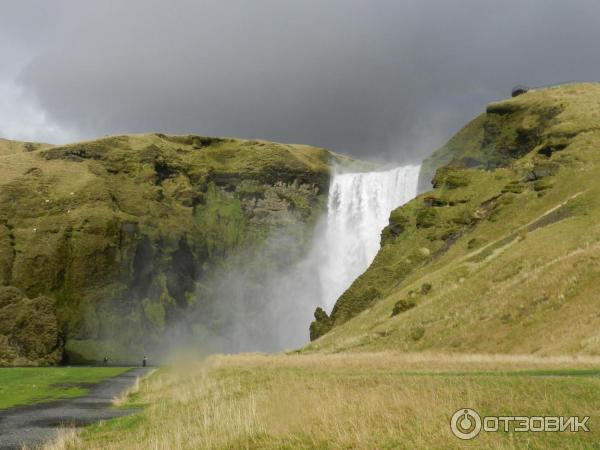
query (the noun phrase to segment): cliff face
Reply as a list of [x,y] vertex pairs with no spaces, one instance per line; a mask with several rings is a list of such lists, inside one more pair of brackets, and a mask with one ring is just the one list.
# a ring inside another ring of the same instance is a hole
[[600,208],[597,200],[600,189],[600,126],[600,84],[569,85],[533,91],[518,97],[488,105],[486,112],[469,124],[423,164],[424,177],[433,179],[433,189],[393,212],[381,238],[381,249],[370,267],[338,300],[330,317],[320,311],[311,328],[313,338],[322,337],[309,346],[308,350],[325,350],[393,348],[403,350],[441,349],[461,351],[508,352],[577,352],[594,353],[600,351],[597,335],[598,320],[594,279],[599,275]]
[[[273,231],[294,236],[277,254],[262,257],[265,266],[293,261],[301,256],[327,192],[330,160],[338,157],[322,149],[258,141],[152,134],[133,136],[119,136],[59,147],[4,141],[0,164],[0,284],[7,293],[0,304],[0,363],[54,363],[62,359],[62,342],[66,342],[66,359],[74,362],[100,358],[105,354],[124,360],[158,344],[170,323],[183,320],[192,306],[218,301],[218,294],[206,291],[204,283],[217,271],[249,261]],[[21,344],[23,339],[15,337],[16,321],[9,325],[10,316],[40,319],[45,334],[38,344]]]

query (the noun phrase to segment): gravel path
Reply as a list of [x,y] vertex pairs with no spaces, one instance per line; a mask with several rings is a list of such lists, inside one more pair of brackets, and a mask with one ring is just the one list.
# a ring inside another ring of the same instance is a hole
[[40,404],[16,407],[5,410],[0,410],[0,450],[21,449],[23,445],[36,446],[54,437],[56,433],[56,428],[62,425],[85,426],[99,421],[130,414],[137,411],[112,408],[112,399],[134,384],[136,379],[148,373],[149,369],[145,368],[137,368],[93,385],[85,396]]

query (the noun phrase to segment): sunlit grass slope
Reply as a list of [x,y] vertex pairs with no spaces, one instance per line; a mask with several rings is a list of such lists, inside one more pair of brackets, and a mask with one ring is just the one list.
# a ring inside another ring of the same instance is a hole
[[[545,359],[535,357],[423,354],[363,353],[364,354],[264,356],[260,355],[216,356],[206,362],[165,369],[142,382],[140,390],[131,400],[132,405],[147,404],[143,413],[90,426],[66,448],[76,449],[310,449],[461,448],[515,449],[520,448],[591,448],[597,440],[597,431],[594,427],[600,418],[600,382],[597,359],[558,357]],[[591,433],[483,433],[471,442],[460,441],[451,434],[449,420],[455,410],[469,406],[483,415],[590,415]]]
[[[485,115],[471,123],[426,163],[439,159],[450,163],[437,171],[434,181],[435,188],[392,213],[389,226],[382,232],[382,246],[373,264],[337,302],[331,318],[312,326],[332,330],[307,347],[304,351],[380,350],[389,349],[405,351],[437,350],[463,352],[560,354],[567,353],[600,354],[600,293],[597,282],[600,270],[600,84],[580,84],[535,91],[515,98],[489,105]],[[473,167],[487,162],[496,167]]]

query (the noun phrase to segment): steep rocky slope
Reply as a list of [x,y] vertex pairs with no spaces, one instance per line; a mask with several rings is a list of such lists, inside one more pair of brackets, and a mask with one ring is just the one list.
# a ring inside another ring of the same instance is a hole
[[433,176],[434,190],[423,194],[391,214],[389,226],[382,233],[380,250],[372,265],[339,299],[330,316],[319,310],[310,331],[314,341],[306,350],[388,349],[409,350],[437,349],[476,352],[600,353],[598,302],[600,298],[597,282],[600,270],[600,84],[567,85],[532,91],[518,97],[490,104],[485,113],[470,123],[424,163],[424,177]]
[[[301,256],[322,206],[329,180],[329,162],[345,160],[322,149],[306,146],[192,136],[145,135],[118,136],[58,147],[8,141],[0,141],[0,287],[0,363],[58,363],[63,356],[62,345],[66,342],[66,359],[72,362],[100,359],[105,353],[119,361],[158,346],[170,323],[198,326],[185,321],[191,307],[213,313],[212,304],[219,301],[218,293],[210,290],[211,275],[226,268],[254,261],[257,283],[267,268],[289,264]],[[258,253],[263,242],[274,231],[290,237],[274,254]]]

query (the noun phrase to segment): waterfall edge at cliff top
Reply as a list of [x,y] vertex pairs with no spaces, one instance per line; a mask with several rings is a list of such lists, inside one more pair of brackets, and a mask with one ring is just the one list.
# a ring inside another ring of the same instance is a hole
[[321,305],[330,311],[337,300],[356,278],[368,268],[379,250],[381,232],[388,223],[390,213],[396,208],[414,198],[417,194],[420,165],[405,165],[390,170],[374,172],[346,173],[334,171],[330,184],[327,209],[326,226],[323,242],[319,243],[322,256],[318,269],[319,281],[321,288]]

